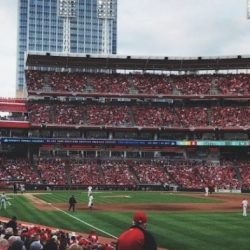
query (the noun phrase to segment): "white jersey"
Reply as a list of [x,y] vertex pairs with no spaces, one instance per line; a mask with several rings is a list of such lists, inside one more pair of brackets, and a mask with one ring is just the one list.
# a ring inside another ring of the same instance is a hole
[[92,207],[93,205],[93,199],[94,199],[92,195],[89,196],[88,207]]
[[88,189],[88,195],[89,197],[92,192],[92,186],[89,186]]
[[7,196],[4,194],[2,194],[0,198],[0,209],[2,209],[2,206],[6,211],[7,201]]
[[0,199],[2,203],[3,202],[6,202],[7,200],[7,198],[5,194],[2,194]]
[[242,202],[242,206],[245,207],[249,206],[248,205],[248,202],[245,198]]
[[205,195],[207,196],[209,192],[209,188],[207,187],[205,187]]
[[25,191],[25,187],[24,184],[21,184],[20,187],[20,191],[23,192]]
[[247,210],[248,202],[245,198],[242,202],[243,216],[247,216]]

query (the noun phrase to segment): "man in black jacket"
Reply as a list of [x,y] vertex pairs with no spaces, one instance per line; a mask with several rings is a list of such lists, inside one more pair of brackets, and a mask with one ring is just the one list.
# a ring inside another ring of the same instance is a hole
[[75,205],[77,202],[73,194],[69,199],[69,206],[68,211],[71,211],[72,208],[73,212],[75,212]]

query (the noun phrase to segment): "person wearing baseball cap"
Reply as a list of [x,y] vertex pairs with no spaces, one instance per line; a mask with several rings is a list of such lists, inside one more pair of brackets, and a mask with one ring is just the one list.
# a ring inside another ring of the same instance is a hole
[[131,227],[126,231],[122,233],[118,239],[116,249],[119,250],[157,250],[157,245],[155,240],[151,233],[146,230],[147,223],[148,219],[145,213],[141,211],[137,211],[133,216],[133,223]]

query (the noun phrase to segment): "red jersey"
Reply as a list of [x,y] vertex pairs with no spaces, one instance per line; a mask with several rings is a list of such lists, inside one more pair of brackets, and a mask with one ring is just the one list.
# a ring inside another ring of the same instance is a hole
[[138,228],[134,227],[131,228],[123,233],[121,235],[118,240],[118,250],[143,250],[144,240],[144,235],[143,231]]
[[149,249],[152,250],[156,250],[157,248],[156,243],[154,239],[150,233],[137,226],[133,226],[128,230],[121,234],[118,240],[117,245],[117,250],[145,250]]

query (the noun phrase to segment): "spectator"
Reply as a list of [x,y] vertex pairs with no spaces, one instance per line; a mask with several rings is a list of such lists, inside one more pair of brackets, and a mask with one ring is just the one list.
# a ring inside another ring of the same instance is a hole
[[13,233],[16,234],[17,232],[17,220],[16,222],[17,218],[16,216],[13,216],[11,220],[8,222],[7,221],[6,228],[11,227],[13,229]]
[[13,228],[11,227],[7,227],[5,231],[5,235],[4,238],[8,240],[14,233],[13,232]]
[[64,233],[63,232],[60,236],[59,250],[66,250],[68,245],[68,242],[66,237]]
[[43,249],[43,245],[39,242],[41,241],[33,241],[30,246],[30,250],[39,250]]
[[51,239],[50,238],[44,247],[45,250],[56,250],[58,249],[57,240],[57,236],[55,235],[53,235]]
[[83,248],[79,245],[75,243],[71,245],[70,244],[69,250],[83,250]]
[[0,249],[3,250],[7,250],[9,248],[9,244],[8,240],[1,238],[0,239]]
[[24,242],[22,240],[18,239],[14,241],[10,247],[9,250],[22,250],[26,249],[24,246]]
[[147,221],[147,217],[145,213],[139,211],[134,214],[133,219],[133,224],[131,228],[123,233],[122,233],[118,239],[117,246],[117,250],[156,250],[157,246],[155,240],[151,234],[147,231],[146,230]]
[[20,236],[16,236],[12,235],[13,236],[10,236],[8,240],[10,248],[12,246],[13,242],[17,240],[21,240]]

